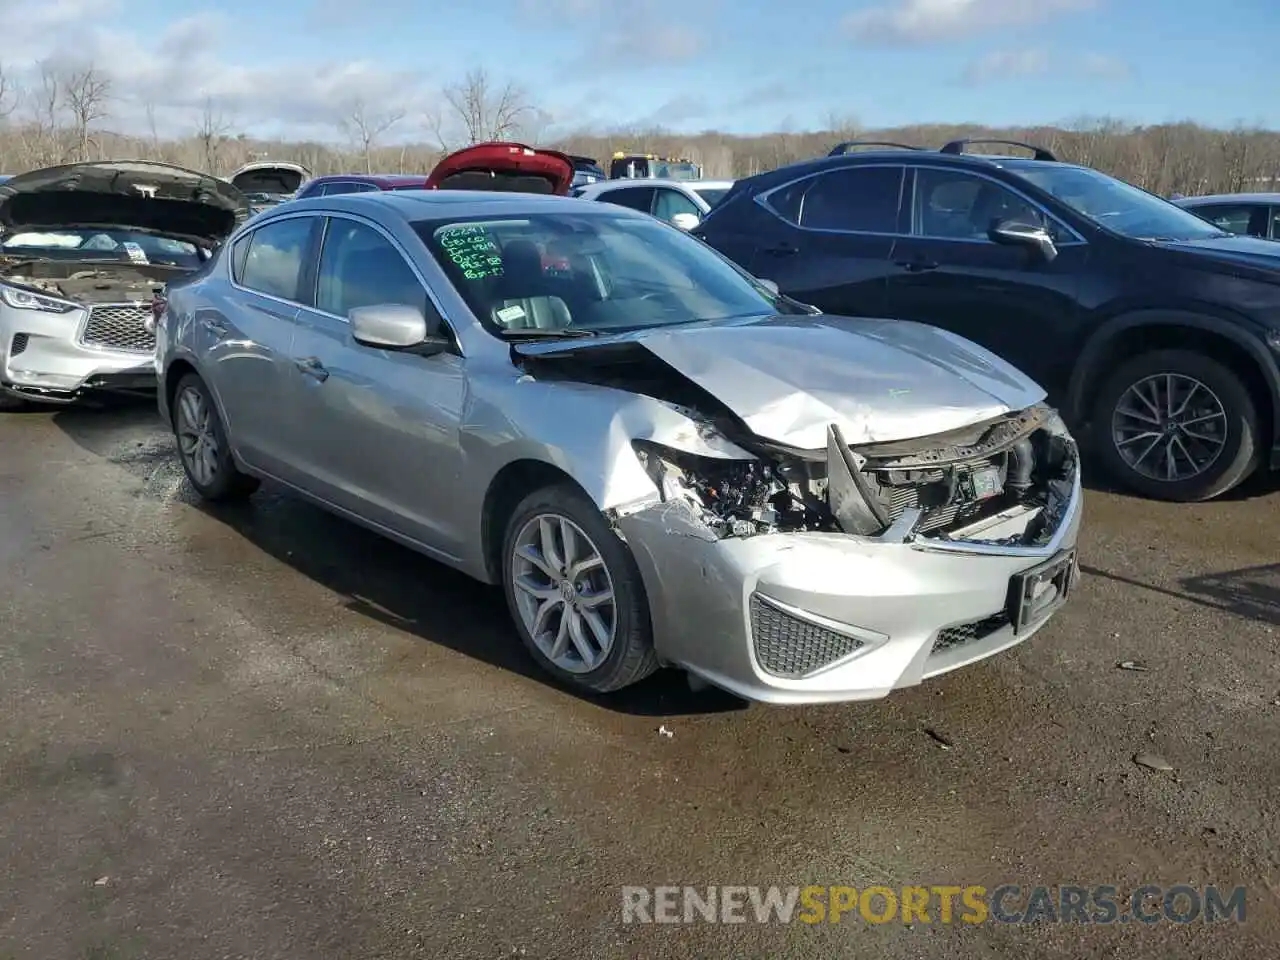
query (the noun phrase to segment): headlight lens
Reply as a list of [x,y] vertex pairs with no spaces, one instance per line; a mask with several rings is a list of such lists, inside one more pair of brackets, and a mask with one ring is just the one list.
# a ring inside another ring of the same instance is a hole
[[0,299],[8,306],[15,309],[23,309],[62,314],[70,312],[76,308],[75,304],[10,286],[0,285]]

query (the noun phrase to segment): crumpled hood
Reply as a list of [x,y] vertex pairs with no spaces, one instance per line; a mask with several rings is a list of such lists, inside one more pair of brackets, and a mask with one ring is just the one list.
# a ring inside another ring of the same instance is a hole
[[214,176],[163,163],[129,160],[69,164],[24,173],[0,184],[0,223],[6,231],[83,227],[122,228],[189,240],[212,247],[224,240],[249,213],[248,199],[233,185]]
[[810,451],[825,446],[828,424],[836,423],[850,445],[906,440],[954,430],[1031,406],[1045,399],[1045,391],[1030,378],[985,349],[944,330],[912,322],[819,315],[777,317],[680,326],[584,340],[520,344],[513,347],[517,355],[547,359],[562,356],[589,362],[593,351],[613,355],[623,343],[641,347],[721,402],[759,438]]

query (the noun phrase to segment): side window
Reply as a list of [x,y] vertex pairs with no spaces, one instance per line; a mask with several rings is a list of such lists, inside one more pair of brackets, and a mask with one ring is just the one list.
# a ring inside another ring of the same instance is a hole
[[650,213],[652,208],[654,189],[650,187],[636,187],[612,190],[601,194],[598,199],[605,202],[622,206],[645,213]]
[[322,195],[326,196],[359,192],[364,192],[373,188],[371,185],[355,181],[334,181],[323,186]]
[[239,283],[252,290],[291,301],[299,301],[299,283],[306,253],[308,249],[313,225],[318,221],[316,217],[296,217],[272,222],[253,232],[241,270]]
[[1266,236],[1266,224],[1264,218],[1256,216],[1259,211],[1258,207],[1245,204],[1217,204],[1196,207],[1193,212],[1212,223],[1220,229],[1234,234]]
[[1270,231],[1269,235],[1271,239],[1280,240],[1280,206],[1270,207]]
[[680,191],[668,188],[659,188],[656,192],[656,201],[653,208],[653,215],[659,219],[670,222],[674,215],[681,213],[689,213],[701,217],[701,210],[690,198]]
[[904,172],[903,167],[855,167],[835,170],[785,186],[768,195],[767,202],[776,214],[794,225],[815,229],[884,233],[898,233],[898,218]]
[[917,170],[912,221],[913,235],[937,239],[970,240],[988,240],[988,231],[998,222],[1010,220],[1047,227],[1055,240],[1060,239],[1057,227],[1037,208],[1000,184],[965,172],[924,168]]
[[319,310],[345,318],[353,308],[380,304],[405,304],[428,313],[428,298],[424,287],[397,248],[373,228],[355,221],[332,217],[320,256],[316,305]]
[[242,283],[245,263],[253,236],[250,232],[238,239],[231,249],[230,253],[231,257],[230,265],[233,279],[236,283]]

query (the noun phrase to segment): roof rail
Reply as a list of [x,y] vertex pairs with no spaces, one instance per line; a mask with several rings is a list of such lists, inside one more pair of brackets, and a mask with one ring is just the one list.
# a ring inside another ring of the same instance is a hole
[[995,145],[999,144],[1013,146],[1032,151],[1034,155],[1034,159],[1040,161],[1057,162],[1056,156],[1046,149],[1022,142],[1002,139],[992,139],[973,138],[969,139],[959,139],[947,143],[938,151],[943,154],[960,155],[964,153],[964,147],[973,144]]
[[855,140],[838,143],[827,155],[833,157],[846,154],[854,147],[864,146],[887,147],[896,149],[917,150],[923,149],[921,147],[887,141],[863,140]]

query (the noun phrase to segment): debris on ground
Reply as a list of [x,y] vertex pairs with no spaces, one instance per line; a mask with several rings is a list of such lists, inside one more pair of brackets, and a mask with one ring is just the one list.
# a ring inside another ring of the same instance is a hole
[[657,731],[659,735],[664,736],[668,738],[672,738],[674,736],[674,732],[663,725],[661,725]]
[[924,732],[936,742],[944,750],[950,750],[954,747],[952,741],[937,731],[931,728],[924,728]]
[[109,877],[104,876],[95,880],[94,883],[95,886],[103,886],[107,885],[109,881]]
[[1128,671],[1141,672],[1148,672],[1150,668],[1140,661],[1126,660],[1120,662],[1116,665],[1119,669]]
[[1166,772],[1171,772],[1174,768],[1168,761],[1158,754],[1141,752],[1134,755],[1133,760],[1136,764],[1155,771]]

